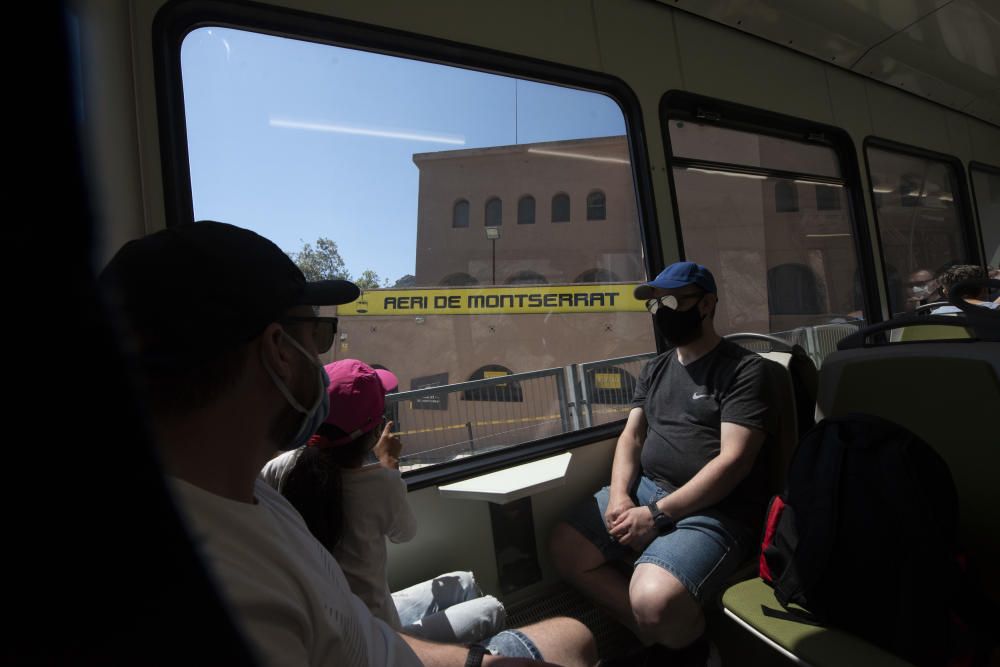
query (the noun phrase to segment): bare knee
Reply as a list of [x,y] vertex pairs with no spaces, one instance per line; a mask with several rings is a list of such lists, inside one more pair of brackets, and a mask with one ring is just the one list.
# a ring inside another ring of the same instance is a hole
[[589,667],[598,663],[597,645],[592,634],[586,626],[577,620],[566,617],[554,617],[520,629],[535,642],[545,661],[569,667]]
[[704,632],[704,616],[700,605],[679,581],[658,567],[659,572],[637,572],[630,583],[629,598],[633,613],[642,638],[646,642],[660,643],[672,648],[679,648],[689,644]]

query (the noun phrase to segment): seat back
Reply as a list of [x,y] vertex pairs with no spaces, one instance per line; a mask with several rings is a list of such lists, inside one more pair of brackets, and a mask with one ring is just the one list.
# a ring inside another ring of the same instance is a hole
[[1000,411],[1000,343],[968,341],[937,341],[842,350],[827,358],[821,371],[817,407],[817,417],[843,416],[851,412],[874,414],[902,425],[932,446],[949,465],[959,493],[961,543],[983,567],[983,586],[993,599],[1000,601],[1000,498],[995,477],[1000,467],[1000,433],[996,416]]
[[725,338],[755,352],[765,359],[769,397],[771,404],[771,436],[770,450],[766,453],[768,466],[769,488],[772,493],[779,493],[784,487],[785,476],[795,447],[803,432],[812,426],[817,382],[817,371],[814,363],[802,347],[771,335],[750,333],[729,334]]
[[792,357],[791,353],[781,352],[758,352],[764,358],[768,376],[771,404],[774,415],[773,419],[775,431],[768,463],[769,490],[773,493],[779,493],[783,488],[790,461],[798,439],[798,423],[795,394],[792,377],[789,367]]

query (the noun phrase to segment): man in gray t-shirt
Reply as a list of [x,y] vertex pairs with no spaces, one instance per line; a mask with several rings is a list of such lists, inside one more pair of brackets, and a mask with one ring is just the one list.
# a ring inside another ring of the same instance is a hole
[[[649,362],[641,373],[624,430],[616,445],[610,485],[597,492],[554,529],[551,541],[553,560],[563,577],[610,610],[646,644],[654,656],[679,664],[709,656],[702,602],[711,599],[734,570],[752,554],[767,501],[765,458],[769,419],[762,358],[722,339],[714,330],[713,319],[718,299],[714,278],[707,268],[691,262],[678,262],[666,268],[655,280],[637,287],[635,293],[654,316],[657,331],[672,349]],[[635,566],[630,578],[610,562],[623,559]]]

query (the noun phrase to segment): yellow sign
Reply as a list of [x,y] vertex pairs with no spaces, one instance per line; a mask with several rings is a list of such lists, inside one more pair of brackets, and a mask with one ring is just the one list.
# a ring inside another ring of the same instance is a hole
[[561,286],[508,286],[438,289],[400,289],[366,290],[357,301],[337,307],[339,316],[429,315],[450,314],[491,314],[641,312],[645,310],[644,303],[632,297],[636,284],[588,284]]
[[618,373],[595,373],[595,385],[597,389],[606,390],[622,390],[621,375]]

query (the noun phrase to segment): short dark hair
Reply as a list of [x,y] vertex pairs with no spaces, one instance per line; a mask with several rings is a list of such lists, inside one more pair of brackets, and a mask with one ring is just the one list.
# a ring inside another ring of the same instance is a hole
[[987,277],[982,267],[975,265],[954,265],[941,273],[937,279],[941,287],[947,296],[955,296],[959,298],[974,297],[981,293],[985,287],[979,286],[964,287],[953,295],[952,288],[959,283],[970,280],[983,280]]

